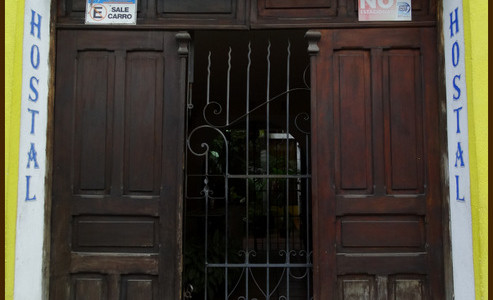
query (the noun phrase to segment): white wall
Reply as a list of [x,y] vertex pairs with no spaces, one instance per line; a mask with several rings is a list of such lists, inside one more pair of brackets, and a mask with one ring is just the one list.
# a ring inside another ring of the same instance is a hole
[[22,83],[21,112],[19,158],[19,167],[16,233],[15,262],[14,299],[19,300],[31,300],[42,299],[46,277],[43,270],[43,247],[45,231],[44,221],[45,213],[46,142],[49,69],[50,21],[50,0],[25,0]]
[[456,300],[470,300],[475,298],[472,238],[472,229],[469,160],[467,105],[465,59],[463,9],[461,0],[443,0],[443,33],[445,60],[448,146],[448,157],[450,213],[450,225],[453,277],[454,289],[453,293]]

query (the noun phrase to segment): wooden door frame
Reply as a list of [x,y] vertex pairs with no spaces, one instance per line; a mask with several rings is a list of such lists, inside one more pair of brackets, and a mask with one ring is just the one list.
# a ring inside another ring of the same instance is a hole
[[[56,22],[57,17],[56,14],[57,0],[52,0],[52,9],[50,25],[51,27],[50,38],[51,42],[49,59],[50,75],[48,86],[48,110],[46,151],[47,155],[46,164],[46,174],[45,185],[47,186],[45,194],[45,220],[46,228],[44,244],[44,248],[48,250],[43,253],[43,262],[46,267],[46,273],[49,274],[50,257],[51,225],[52,188],[54,129],[54,109],[55,101],[54,97],[55,77],[55,62],[58,54],[56,52],[56,33],[58,29]],[[450,219],[449,212],[449,198],[447,192],[449,188],[446,175],[448,172],[448,167],[446,125],[447,113],[445,109],[439,109],[439,142],[441,167],[440,168],[441,185],[442,215],[443,220],[442,224],[443,253],[445,281],[446,299],[452,299],[453,288],[452,269],[451,250],[449,226]],[[444,49],[443,40],[439,37],[443,36],[444,29],[441,20],[441,9],[443,0],[437,0],[437,21],[435,26],[437,34],[437,41],[436,45],[438,66],[438,99],[440,108],[445,106],[446,102],[445,93],[444,54]],[[45,295],[42,297],[48,299],[49,283],[51,279],[47,276],[44,285]],[[317,55],[316,43],[308,46],[309,55]],[[75,27],[84,28],[88,28],[82,25]],[[316,181],[315,175],[313,181],[314,185]],[[320,270],[314,270],[314,274]],[[314,174],[316,165],[314,165]]]

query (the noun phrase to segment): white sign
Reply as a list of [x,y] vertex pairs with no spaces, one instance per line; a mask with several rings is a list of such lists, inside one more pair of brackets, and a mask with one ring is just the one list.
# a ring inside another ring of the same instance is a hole
[[85,24],[126,24],[135,25],[137,17],[137,9],[136,0],[86,0]]
[[358,15],[359,21],[411,21],[412,8],[411,7],[411,0],[358,0]]
[[449,189],[450,209],[450,231],[451,235],[454,293],[455,299],[475,299],[474,273],[473,260],[471,203],[470,190],[468,122],[465,61],[464,30],[462,0],[448,0],[443,2],[443,34],[445,61],[445,68],[447,116]]
[[21,108],[20,131],[18,192],[17,205],[15,260],[14,300],[20,300],[27,299],[40,300],[45,298],[44,292],[46,285],[46,261],[43,265],[44,256],[47,252],[44,246],[45,238],[45,187],[46,165],[46,137],[47,131],[49,66],[50,36],[50,0],[25,0],[24,21],[22,79]]

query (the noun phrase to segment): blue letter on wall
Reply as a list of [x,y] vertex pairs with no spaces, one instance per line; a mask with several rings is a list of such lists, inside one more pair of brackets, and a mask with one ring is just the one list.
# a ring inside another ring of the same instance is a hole
[[34,44],[31,48],[31,64],[34,69],[38,69],[40,61],[40,55],[39,48],[38,46]]
[[40,113],[36,110],[32,110],[28,108],[28,113],[29,111],[32,115],[32,121],[30,134],[34,135],[35,131],[35,115]]
[[[37,35],[38,39],[40,39],[41,29],[41,15],[40,15],[33,10],[31,10],[32,12],[31,23],[30,21],[31,29],[30,34],[33,36],[35,36],[35,32],[34,34],[35,28],[37,28]],[[36,14],[38,16],[38,20],[36,24],[35,22],[35,18]]]
[[457,147],[456,156],[455,167],[459,166],[457,164],[458,160],[460,160],[460,166],[463,167],[465,166],[463,158],[463,152],[461,148],[460,142],[458,142]]
[[25,201],[32,201],[36,200],[36,195],[33,195],[31,198],[29,195],[30,182],[31,176],[26,176],[26,196]]
[[456,111],[457,121],[457,129],[456,133],[460,133],[460,126],[459,119],[460,121],[459,114],[460,110],[462,110],[462,107],[460,107],[458,108],[453,110],[455,113]]
[[28,153],[28,160],[27,167],[25,168],[30,168],[30,162],[33,161],[34,163],[34,167],[35,169],[39,169],[39,166],[37,160],[37,153],[35,150],[34,145],[35,147],[34,143],[31,143],[31,147],[29,152]]
[[453,79],[453,86],[456,91],[457,91],[457,95],[454,94],[453,97],[454,100],[458,100],[459,99],[461,95],[461,91],[459,86],[456,83],[457,78],[459,81],[461,77],[460,75],[455,75]]
[[464,197],[460,198],[460,194],[459,189],[460,191],[459,184],[459,176],[457,175],[455,175],[456,181],[456,200],[461,201],[465,201]]
[[459,63],[460,51],[458,42],[457,41],[453,43],[452,50],[452,62],[454,67],[456,67],[458,64]]
[[36,82],[36,84],[39,84],[39,79],[35,78],[37,77],[32,76],[30,79],[30,88],[34,94],[34,98],[31,97],[31,95],[29,95],[29,100],[35,102],[38,100],[38,92],[36,88],[33,83],[34,79]]
[[459,29],[458,18],[458,7],[454,9],[455,15],[454,17],[452,12],[451,14],[450,12],[450,37],[453,37],[454,35],[453,25],[455,24],[455,33],[458,33]]

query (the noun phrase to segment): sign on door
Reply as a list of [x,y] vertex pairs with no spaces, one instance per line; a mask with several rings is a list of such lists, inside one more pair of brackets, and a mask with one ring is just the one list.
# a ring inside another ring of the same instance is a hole
[[411,6],[411,0],[358,0],[358,17],[359,21],[411,21],[411,15],[412,11]]
[[87,0],[86,5],[85,24],[126,24],[135,25],[137,12],[136,3],[137,0]]

